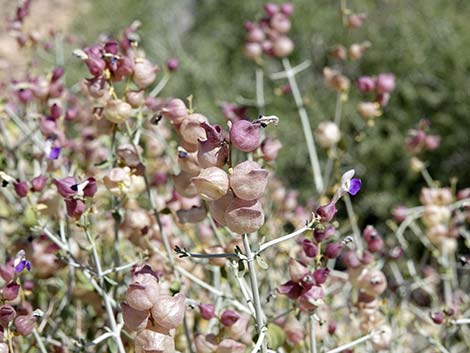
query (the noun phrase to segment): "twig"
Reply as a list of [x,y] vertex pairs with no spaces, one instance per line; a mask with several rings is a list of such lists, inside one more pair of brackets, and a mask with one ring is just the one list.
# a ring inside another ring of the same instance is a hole
[[256,253],[256,256],[260,254],[270,247],[282,242],[286,241],[304,233],[305,231],[310,230],[313,222],[309,222],[307,225],[297,230],[292,233],[285,235],[275,239],[271,240],[260,245],[259,249]]
[[327,352],[328,353],[338,353],[362,343],[367,341],[377,334],[381,333],[381,331],[375,331],[368,334],[349,343],[345,344]]

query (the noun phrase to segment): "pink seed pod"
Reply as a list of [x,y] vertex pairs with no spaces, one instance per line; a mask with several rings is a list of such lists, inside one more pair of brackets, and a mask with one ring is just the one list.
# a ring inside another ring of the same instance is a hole
[[47,177],[42,175],[40,175],[32,179],[31,184],[31,191],[35,192],[39,192],[43,190],[47,183]]
[[26,336],[30,335],[33,331],[36,320],[34,317],[28,314],[29,315],[23,315],[17,316],[14,322],[15,327],[16,331],[19,335]]
[[329,243],[326,247],[324,253],[325,258],[332,259],[337,258],[340,254],[343,248],[344,248],[344,244],[342,243]]
[[367,120],[376,117],[380,116],[382,114],[380,109],[380,105],[378,103],[374,102],[361,102],[357,105],[356,109],[359,114],[362,117]]
[[158,67],[154,66],[150,61],[144,58],[139,58],[135,60],[133,76],[133,80],[139,88],[144,89],[152,84],[155,80],[156,76],[156,72],[158,71]]
[[74,220],[79,220],[81,216],[85,211],[86,210],[86,206],[84,202],[82,200],[78,199],[65,199],[66,208],[67,214],[70,217],[76,219]]
[[157,298],[155,303],[151,309],[152,317],[158,326],[163,328],[169,330],[175,329],[182,324],[184,318],[185,308],[185,297],[183,293],[179,293],[174,296],[165,295],[161,295]]
[[206,208],[194,206],[187,210],[183,209],[176,211],[179,222],[183,224],[188,223],[198,223],[204,220],[207,214]]
[[10,282],[3,287],[2,294],[2,298],[7,301],[11,301],[18,297],[20,286],[20,285],[15,282]]
[[151,309],[154,305],[159,299],[159,295],[160,289],[159,285],[158,280],[153,274],[147,273],[136,273],[133,277],[131,282],[126,292],[126,300],[129,306],[138,311],[143,311]]
[[254,42],[246,42],[244,46],[244,53],[246,57],[250,59],[254,59],[258,58],[262,55],[263,51],[262,45],[258,43]]
[[334,203],[331,202],[327,204],[319,207],[316,211],[317,215],[320,217],[323,222],[330,222],[334,217],[337,212],[337,211],[336,207]]
[[175,57],[172,57],[167,60],[166,64],[168,71],[172,72],[177,71],[180,65],[179,59]]
[[230,327],[231,326],[240,319],[240,314],[233,310],[228,309],[230,310],[225,310],[222,314],[220,318],[220,322],[226,327]]
[[274,3],[266,3],[263,7],[266,14],[270,17],[274,15],[279,12],[279,6]]
[[261,128],[259,124],[254,124],[246,120],[240,120],[234,122],[230,130],[230,138],[231,142],[235,147],[241,151],[246,152],[251,152],[258,148],[260,141],[260,128]]
[[227,173],[223,169],[216,167],[208,167],[210,168],[203,169],[198,176],[194,177],[191,179],[195,186],[198,192],[203,199],[210,201],[214,201],[219,199],[227,193],[229,185],[229,179]]
[[371,269],[363,276],[359,280],[358,287],[368,295],[375,297],[383,293],[387,287],[387,281],[385,276],[382,271],[375,269]]
[[391,211],[393,217],[397,223],[399,223],[403,222],[406,218],[408,214],[408,209],[404,206],[398,206],[394,208],[393,207],[392,213]]
[[198,195],[198,190],[197,190],[195,185],[192,181],[192,179],[195,175],[194,174],[190,174],[183,171],[181,173],[177,175],[172,177],[173,179],[174,185],[176,190],[181,196],[190,198],[194,197]]
[[322,229],[315,228],[313,232],[313,236],[316,242],[319,243],[324,240],[328,239],[336,233],[336,229],[333,225],[329,225],[325,228],[320,228]]
[[280,5],[280,9],[281,13],[282,13],[287,16],[291,16],[293,14],[294,10],[294,5],[291,3],[283,3]]
[[199,146],[197,154],[197,158],[199,163],[201,167],[206,168],[215,166],[221,168],[225,165],[228,157],[228,148],[224,141],[224,132],[219,125],[211,125],[205,122],[200,124],[206,133],[206,140],[199,140]]
[[126,100],[131,106],[134,109],[144,105],[145,103],[145,94],[143,90],[130,90],[126,92]]
[[[0,353],[9,353],[9,349],[7,343],[0,342]],[[4,333],[0,332],[0,339],[3,340],[3,334]]]
[[281,13],[277,13],[272,16],[270,20],[270,24],[271,28],[283,34],[288,33],[291,28],[291,23],[289,19],[285,14]]
[[162,114],[166,117],[172,119],[183,118],[188,116],[188,110],[184,102],[180,99],[175,98],[169,101],[162,110]]
[[288,341],[295,345],[300,343],[304,338],[304,328],[301,322],[294,316],[289,316],[283,327],[286,337]]
[[430,316],[432,320],[434,323],[439,325],[443,323],[445,318],[445,317],[443,312],[439,311],[440,312],[431,313]]
[[10,322],[15,318],[16,314],[16,312],[14,308],[10,305],[4,305],[0,306],[0,325],[3,326],[8,326],[9,322]]
[[318,307],[321,303],[321,302],[325,295],[324,291],[321,287],[317,286],[312,286],[309,290],[301,295],[298,300],[299,300],[299,309],[302,311],[307,312],[313,310]]
[[374,349],[374,351],[385,351],[389,349],[393,336],[392,330],[390,326],[386,325],[384,325],[379,328],[377,333],[371,338],[371,342]]
[[50,119],[47,119],[43,117],[43,118],[40,119],[39,124],[39,128],[43,135],[48,136],[55,132],[57,128],[57,124],[54,120]]
[[6,282],[11,282],[15,276],[15,272],[14,265],[13,266],[14,260],[12,259],[5,264],[6,265],[0,264],[0,277]]
[[372,91],[375,90],[375,79],[369,76],[362,76],[357,80],[356,85],[359,91],[363,93],[367,93]]
[[170,335],[164,334],[157,332],[149,330],[142,330],[136,337],[134,343],[135,353],[170,353],[175,352],[174,338]]
[[357,267],[361,266],[361,262],[358,256],[355,251],[351,250],[348,250],[343,254],[341,258],[344,264],[350,269],[359,268]]
[[277,139],[267,138],[262,142],[261,146],[261,150],[263,155],[263,159],[268,162],[273,161],[276,159],[279,151],[282,147],[282,143]]
[[230,176],[230,186],[236,196],[241,199],[249,201],[261,198],[267,186],[269,172],[259,166],[259,164],[253,161],[248,160],[238,164],[234,167],[233,172]]
[[389,73],[378,74],[376,81],[376,91],[379,93],[391,93],[395,88],[395,77],[393,74]]
[[146,328],[148,323],[148,319],[150,314],[148,310],[142,311],[137,310],[132,308],[132,307],[125,303],[121,303],[121,309],[125,326],[128,330],[133,331],[141,331]]
[[29,187],[26,181],[18,181],[20,180],[13,182],[14,189],[17,195],[17,196],[21,198],[26,196],[28,194],[29,188]]
[[238,198],[234,198],[225,212],[224,220],[228,228],[234,232],[239,234],[248,233],[252,233],[258,230],[264,223],[264,213],[261,204],[258,200],[246,201]]
[[191,114],[186,117],[182,122],[179,131],[183,139],[188,143],[194,145],[198,145],[200,140],[206,140],[206,135],[205,128],[201,127],[201,123],[208,123],[208,118],[201,114]]
[[194,342],[196,350],[196,353],[212,353],[216,352],[217,346],[216,337],[212,334],[205,335],[201,334],[196,334],[194,338]]
[[355,29],[362,27],[362,26],[364,22],[367,17],[367,14],[363,13],[358,13],[360,14],[351,14],[347,17],[346,24],[348,28]]
[[196,153],[189,153],[183,149],[181,149],[178,153],[178,164],[181,169],[182,170],[187,173],[192,174],[198,174],[201,170]]
[[103,114],[106,119],[116,124],[124,123],[131,117],[132,113],[132,108],[130,104],[119,99],[109,99],[106,103]]
[[265,38],[265,34],[263,30],[263,29],[258,26],[255,26],[251,29],[247,31],[246,38],[245,38],[247,42],[253,42],[258,43],[262,42]]
[[247,347],[243,344],[234,340],[226,338],[219,343],[219,344],[216,350],[217,353],[244,353]]
[[294,49],[294,44],[292,40],[288,37],[283,35],[276,38],[273,42],[273,46],[272,51],[275,57],[282,58],[286,57],[291,54]]
[[437,135],[427,135],[424,143],[426,149],[431,151],[437,149],[440,145],[441,141],[441,137]]
[[358,60],[362,58],[366,51],[366,50],[370,48],[371,44],[370,42],[364,42],[362,43],[355,43],[350,46],[348,50],[348,54],[350,59],[354,61],[354,60]]
[[225,213],[227,209],[233,201],[234,197],[233,193],[230,190],[228,193],[221,198],[215,201],[212,201],[208,202],[208,205],[209,211],[211,215],[218,224],[222,225],[226,225],[225,217]]
[[43,77],[39,77],[32,88],[33,93],[35,97],[41,100],[42,100],[46,99],[49,93],[49,81],[47,80]]
[[315,131],[316,140],[322,147],[326,148],[330,148],[335,145],[340,141],[341,137],[341,133],[336,123],[329,121],[325,121],[320,123]]
[[337,60],[344,61],[347,59],[347,52],[346,48],[342,45],[335,45],[330,51],[329,55],[333,58]]
[[215,315],[215,309],[213,305],[211,304],[206,304],[202,303],[198,305],[200,306],[199,307],[201,318],[208,320],[212,319]]
[[334,89],[338,92],[347,92],[350,86],[350,82],[348,78],[340,73],[339,71],[332,69],[326,66],[323,70],[324,81],[327,86]]
[[309,269],[304,265],[298,261],[292,258],[289,258],[288,263],[290,279],[295,282],[300,282],[305,275],[309,274]]
[[241,313],[239,318],[234,324],[230,326],[225,328],[224,332],[226,336],[227,337],[236,340],[243,340],[243,338],[245,338],[247,333],[249,329],[249,325],[251,318],[251,316],[247,314],[243,313]]

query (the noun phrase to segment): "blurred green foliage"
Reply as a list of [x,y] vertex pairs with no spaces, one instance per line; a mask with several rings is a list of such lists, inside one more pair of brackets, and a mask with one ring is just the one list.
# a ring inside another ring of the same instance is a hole
[[[298,79],[314,127],[322,120],[334,118],[336,93],[324,86],[321,73],[326,64],[342,70],[353,80],[362,75],[375,75],[382,72],[393,72],[397,79],[397,87],[384,113],[373,127],[368,127],[355,111],[356,103],[362,98],[353,85],[343,111],[342,128],[346,131],[343,141],[348,152],[344,155],[341,171],[353,166],[364,181],[364,192],[354,201],[363,223],[387,218],[392,206],[401,203],[415,206],[418,193],[425,181],[409,172],[409,158],[404,147],[404,139],[409,129],[415,126],[419,119],[425,117],[431,121],[431,131],[443,137],[442,146],[428,157],[430,174],[447,186],[451,177],[458,177],[460,186],[470,185],[470,79],[470,21],[470,0],[367,0],[347,1],[347,6],[355,12],[368,12],[364,28],[348,32],[341,26],[339,0],[296,0],[291,35],[297,46],[290,60],[295,65],[309,58],[313,64]],[[261,1],[207,0],[203,1],[131,0],[99,0],[93,2],[87,15],[77,19],[75,27],[87,42],[94,41],[101,32],[116,34],[135,19],[142,21],[142,44],[151,60],[161,65],[171,56],[180,57],[181,67],[162,94],[183,97],[194,94],[196,110],[215,120],[223,121],[218,104],[222,101],[236,102],[241,97],[254,99],[256,64],[243,57],[244,21],[259,18],[263,13]],[[286,82],[268,80],[264,82],[267,105],[266,113],[278,115],[281,119],[280,127],[268,129],[280,138],[284,146],[279,158],[279,173],[290,186],[300,189],[303,198],[313,195],[307,152],[296,110],[291,97],[274,95],[275,89]],[[368,40],[373,44],[362,60],[339,65],[328,57],[328,51],[337,43],[347,45]],[[280,61],[268,60],[264,66],[266,76],[281,69]],[[325,152],[320,151],[321,160],[326,160]]]

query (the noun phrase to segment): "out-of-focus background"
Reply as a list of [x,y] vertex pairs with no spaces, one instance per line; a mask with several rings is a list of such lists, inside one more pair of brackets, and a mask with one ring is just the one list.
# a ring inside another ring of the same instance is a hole
[[[353,80],[362,75],[373,75],[383,72],[395,73],[397,87],[384,113],[371,128],[354,110],[361,96],[354,87],[344,108],[343,127],[348,132],[344,139],[350,150],[343,165],[355,168],[364,182],[366,191],[355,202],[361,214],[367,216],[361,223],[387,219],[392,206],[398,203],[415,204],[417,192],[424,184],[421,176],[409,172],[409,157],[404,146],[405,135],[422,117],[431,120],[431,132],[442,135],[442,143],[439,149],[428,156],[430,174],[448,185],[455,176],[461,185],[470,185],[470,20],[470,0],[359,0],[346,2],[354,12],[368,12],[366,24],[360,29],[348,33],[340,24],[339,1],[325,0],[296,0],[291,35],[297,46],[289,60],[295,65],[309,58],[313,64],[298,77],[314,128],[321,121],[334,118],[336,94],[324,86],[322,75],[323,66],[336,65],[328,56],[329,50],[336,44],[348,45],[367,40],[373,44],[361,61],[347,64],[340,68]],[[255,64],[241,54],[245,33],[242,22],[261,18],[263,1],[208,0],[204,1],[184,0],[97,0],[93,1],[33,0],[31,15],[26,22],[30,26],[52,27],[74,35],[74,42],[64,47],[64,59],[69,63],[77,62],[75,71],[67,74],[67,84],[73,84],[86,75],[85,67],[71,55],[72,49],[99,40],[100,34],[116,34],[135,20],[141,21],[141,43],[152,61],[164,66],[166,58],[177,56],[181,62],[181,68],[171,79],[162,94],[181,97],[194,96],[196,110],[206,115],[213,121],[224,121],[219,106],[220,102],[237,102],[244,97],[252,99],[255,94]],[[279,158],[279,174],[290,186],[300,189],[304,198],[311,196],[311,178],[306,148],[295,108],[289,96],[279,96],[275,94],[285,81],[265,81],[266,113],[279,115],[281,122],[275,132],[284,145]],[[12,50],[14,42],[4,31],[0,36],[0,70],[4,73],[12,70],[20,72],[24,63],[18,53]],[[15,2],[0,0],[3,16],[14,12]],[[274,60],[265,62],[265,73],[280,71],[280,63]],[[320,151],[321,160],[326,160],[324,152]],[[258,113],[254,108],[250,113],[253,117]]]

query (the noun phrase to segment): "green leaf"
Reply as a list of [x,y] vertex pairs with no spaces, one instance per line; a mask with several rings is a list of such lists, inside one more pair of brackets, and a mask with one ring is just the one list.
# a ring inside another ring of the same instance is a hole
[[278,326],[270,322],[267,326],[268,329],[267,334],[268,341],[269,347],[274,350],[275,350],[282,346],[285,342],[286,338],[285,334],[281,327]]
[[263,257],[259,255],[257,257],[256,255],[256,260],[258,264],[263,270],[267,270],[269,267],[269,265],[265,262],[264,257]]

